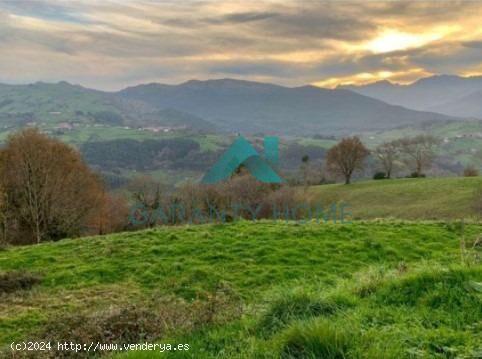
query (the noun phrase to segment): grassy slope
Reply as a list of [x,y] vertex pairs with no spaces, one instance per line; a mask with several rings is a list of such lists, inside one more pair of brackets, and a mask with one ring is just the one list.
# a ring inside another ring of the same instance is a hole
[[378,145],[384,142],[393,140],[408,136],[414,136],[424,134],[429,134],[444,140],[439,149],[439,155],[444,156],[444,162],[448,159],[454,164],[458,162],[465,166],[470,165],[474,165],[482,170],[482,163],[480,153],[482,146],[482,139],[480,137],[482,121],[478,120],[467,120],[465,121],[453,121],[437,123],[433,123],[424,127],[408,127],[380,132],[370,132],[363,135],[362,140],[369,148],[373,148]]
[[[244,357],[262,353],[276,357],[282,352],[296,350],[300,334],[302,339],[320,331],[334,331],[324,320],[323,310],[311,313],[311,302],[317,308],[327,300],[347,309],[333,323],[342,327],[347,315],[351,318],[347,323],[354,328],[344,334],[361,340],[359,344],[347,343],[349,349],[363,350],[368,343],[396,342],[393,347],[406,354],[407,347],[424,353],[431,350],[431,337],[438,337],[443,345],[460,350],[474,350],[476,328],[467,325],[482,319],[479,300],[471,295],[466,303],[454,307],[444,302],[448,289],[458,295],[466,293],[463,286],[468,279],[482,281],[481,268],[458,268],[449,272],[448,284],[444,284],[444,268],[460,265],[459,237],[453,226],[441,223],[364,222],[349,224],[304,224],[261,222],[256,223],[240,222],[235,224],[153,229],[135,233],[128,233],[43,244],[36,246],[13,248],[0,252],[0,271],[25,270],[43,275],[42,284],[28,292],[4,295],[0,303],[0,342],[2,346],[13,340],[35,337],[52,317],[74,313],[102,311],[111,306],[137,302],[154,294],[158,296],[172,295],[189,300],[211,290],[221,281],[227,282],[242,297],[247,309],[244,319],[222,327],[215,327],[178,337],[179,342],[191,343],[193,357],[213,357],[221,352],[224,357]],[[414,288],[403,284],[404,276],[397,276],[394,282],[381,277],[366,274],[374,265],[377,273],[389,273],[391,269],[401,268],[418,285]],[[435,320],[454,311],[462,315],[449,322],[440,321],[426,326],[427,316]],[[481,225],[467,225],[465,238],[470,239],[482,231]],[[414,268],[421,268],[423,275],[430,274],[426,269],[438,266],[433,276],[421,280]],[[378,341],[368,336],[367,331],[371,335],[381,330],[385,333]],[[444,304],[431,313],[431,302]],[[153,357],[149,354],[131,353],[130,357]],[[280,323],[292,322],[296,326],[285,329]],[[394,302],[394,309],[387,305],[384,295]],[[315,356],[321,355],[316,350],[319,336],[315,335]],[[294,320],[305,316],[307,310],[307,323]],[[404,299],[412,301],[411,307],[405,308]],[[302,290],[292,295],[293,287]],[[399,353],[384,353],[384,358]],[[407,331],[411,333],[406,344]],[[419,304],[416,298],[424,298]],[[420,322],[411,323],[413,318]]]
[[320,202],[326,205],[342,201],[349,204],[355,218],[367,219],[392,217],[397,218],[415,220],[438,219],[451,219],[475,217],[477,214],[473,207],[474,195],[478,189],[482,187],[482,177],[464,178],[451,177],[447,178],[404,179],[358,182],[347,186],[341,184],[317,186],[310,188],[308,194],[312,202]]
[[41,83],[37,83],[29,85],[0,85],[0,99],[3,103],[0,107],[0,113],[26,113],[31,112],[36,114],[37,120],[55,123],[75,118],[75,111],[81,111],[94,113],[100,111],[110,111],[119,113],[119,111],[106,94],[100,92],[62,82],[57,84]]

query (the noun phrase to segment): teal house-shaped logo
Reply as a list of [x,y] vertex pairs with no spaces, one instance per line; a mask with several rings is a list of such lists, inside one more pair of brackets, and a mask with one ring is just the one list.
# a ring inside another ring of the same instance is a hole
[[242,165],[249,171],[251,175],[261,182],[268,183],[283,183],[282,179],[271,166],[278,164],[278,137],[264,137],[264,156],[261,156],[252,145],[244,137],[240,136],[234,142],[214,165],[209,170],[202,179],[202,183],[207,184],[212,184],[229,179],[238,168]]

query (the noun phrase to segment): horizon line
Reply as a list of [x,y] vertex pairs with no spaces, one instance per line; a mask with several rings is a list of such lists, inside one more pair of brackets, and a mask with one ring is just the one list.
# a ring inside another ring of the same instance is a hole
[[388,83],[392,85],[403,86],[409,86],[426,79],[440,77],[456,77],[464,79],[478,78],[482,78],[482,74],[470,75],[462,75],[454,74],[441,73],[419,78],[411,82],[399,82],[388,79],[384,79],[358,84],[353,83],[339,84],[331,87],[317,85],[315,84],[323,81],[323,80],[295,86],[289,86],[272,82],[265,82],[232,77],[215,77],[202,80],[195,78],[190,79],[180,82],[172,83],[158,82],[154,81],[148,82],[140,82],[132,85],[128,85],[115,90],[106,90],[99,88],[91,87],[77,83],[71,82],[67,80],[51,81],[40,80],[33,82],[14,83],[4,82],[0,82],[0,85],[15,86],[26,86],[39,84],[56,85],[64,83],[68,84],[68,85],[81,87],[85,89],[108,93],[116,93],[133,87],[150,85],[177,86],[181,86],[193,82],[225,81],[227,80],[241,82],[269,85],[292,89],[307,87],[312,87],[330,90],[342,89],[345,87],[362,87],[380,83]]

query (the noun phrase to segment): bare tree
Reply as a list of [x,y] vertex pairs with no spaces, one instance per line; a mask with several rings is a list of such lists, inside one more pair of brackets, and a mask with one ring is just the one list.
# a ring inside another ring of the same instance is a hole
[[352,137],[343,138],[338,144],[334,146],[327,152],[326,161],[328,169],[338,175],[343,176],[345,180],[345,184],[350,184],[351,178],[355,171],[363,169],[364,161],[369,154],[369,151],[357,136]]
[[395,163],[399,156],[399,147],[396,141],[389,142],[385,142],[378,146],[373,152],[384,172],[385,172],[386,178],[391,178]]
[[101,235],[109,233],[118,232],[123,230],[127,227],[129,211],[127,200],[123,195],[109,193],[104,191],[98,206],[98,210],[94,213],[87,225],[90,229],[89,234],[96,234]]
[[303,184],[305,188],[306,189],[308,185],[309,177],[310,163],[310,159],[309,155],[303,155],[301,160],[302,164],[301,162],[300,172],[301,170]]
[[6,145],[0,153],[1,159],[0,178],[2,186],[6,194],[7,205],[10,213],[8,219],[10,228],[16,228],[16,232],[11,234],[12,238],[16,233],[17,241],[38,243],[46,239],[58,239],[68,236],[79,235],[92,212],[96,211],[102,194],[102,184],[86,165],[77,151],[61,142],[50,138],[35,129],[27,129],[9,137]]
[[8,225],[8,221],[10,212],[8,206],[9,202],[8,199],[8,195],[4,189],[2,184],[0,184],[0,229],[1,227],[0,236],[0,246],[7,243],[8,238],[7,237]]
[[167,192],[164,184],[147,175],[143,175],[135,178],[128,184],[128,189],[136,205],[141,207],[143,215],[147,217],[144,221],[148,227],[153,227],[158,219],[155,212],[162,208],[163,202],[163,197]]
[[414,137],[401,139],[396,142],[402,153],[406,156],[405,160],[408,166],[410,166],[414,169],[414,173],[417,177],[423,175],[423,170],[431,166],[432,163],[435,156],[435,149],[439,142],[438,138],[428,135],[419,135]]

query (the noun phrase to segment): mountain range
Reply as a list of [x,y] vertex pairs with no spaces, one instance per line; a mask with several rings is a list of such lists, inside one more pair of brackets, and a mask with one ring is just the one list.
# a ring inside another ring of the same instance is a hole
[[458,120],[462,117],[482,117],[478,100],[482,92],[482,77],[464,78],[453,76],[434,76],[406,86],[393,84],[385,81],[363,86],[329,89],[312,86],[288,87],[270,84],[230,79],[200,81],[193,80],[177,85],[170,85],[154,83],[129,87],[117,92],[105,92],[63,82],[55,83],[38,83],[26,85],[0,85],[0,125],[5,129],[32,123],[54,124],[59,122],[92,123],[135,127],[149,125],[191,128],[196,130],[226,132],[263,133],[286,135],[311,135],[316,133],[339,135],[420,125],[440,121]]
[[317,133],[343,134],[369,130],[381,130],[432,121],[453,119],[448,116],[435,113],[416,111],[393,105],[344,89],[327,89],[311,86],[289,88],[276,85],[228,79],[200,81],[193,80],[179,85],[148,84],[128,88],[118,93],[124,99],[140,101],[157,108],[173,108],[197,115],[213,124],[223,131],[254,133],[259,132],[303,135]]
[[453,116],[468,118],[482,118],[482,76],[464,77],[449,75],[437,75],[421,79],[411,84],[407,85],[394,84],[386,80],[360,86],[343,86],[338,88],[347,89],[388,103],[422,111],[431,111]]

